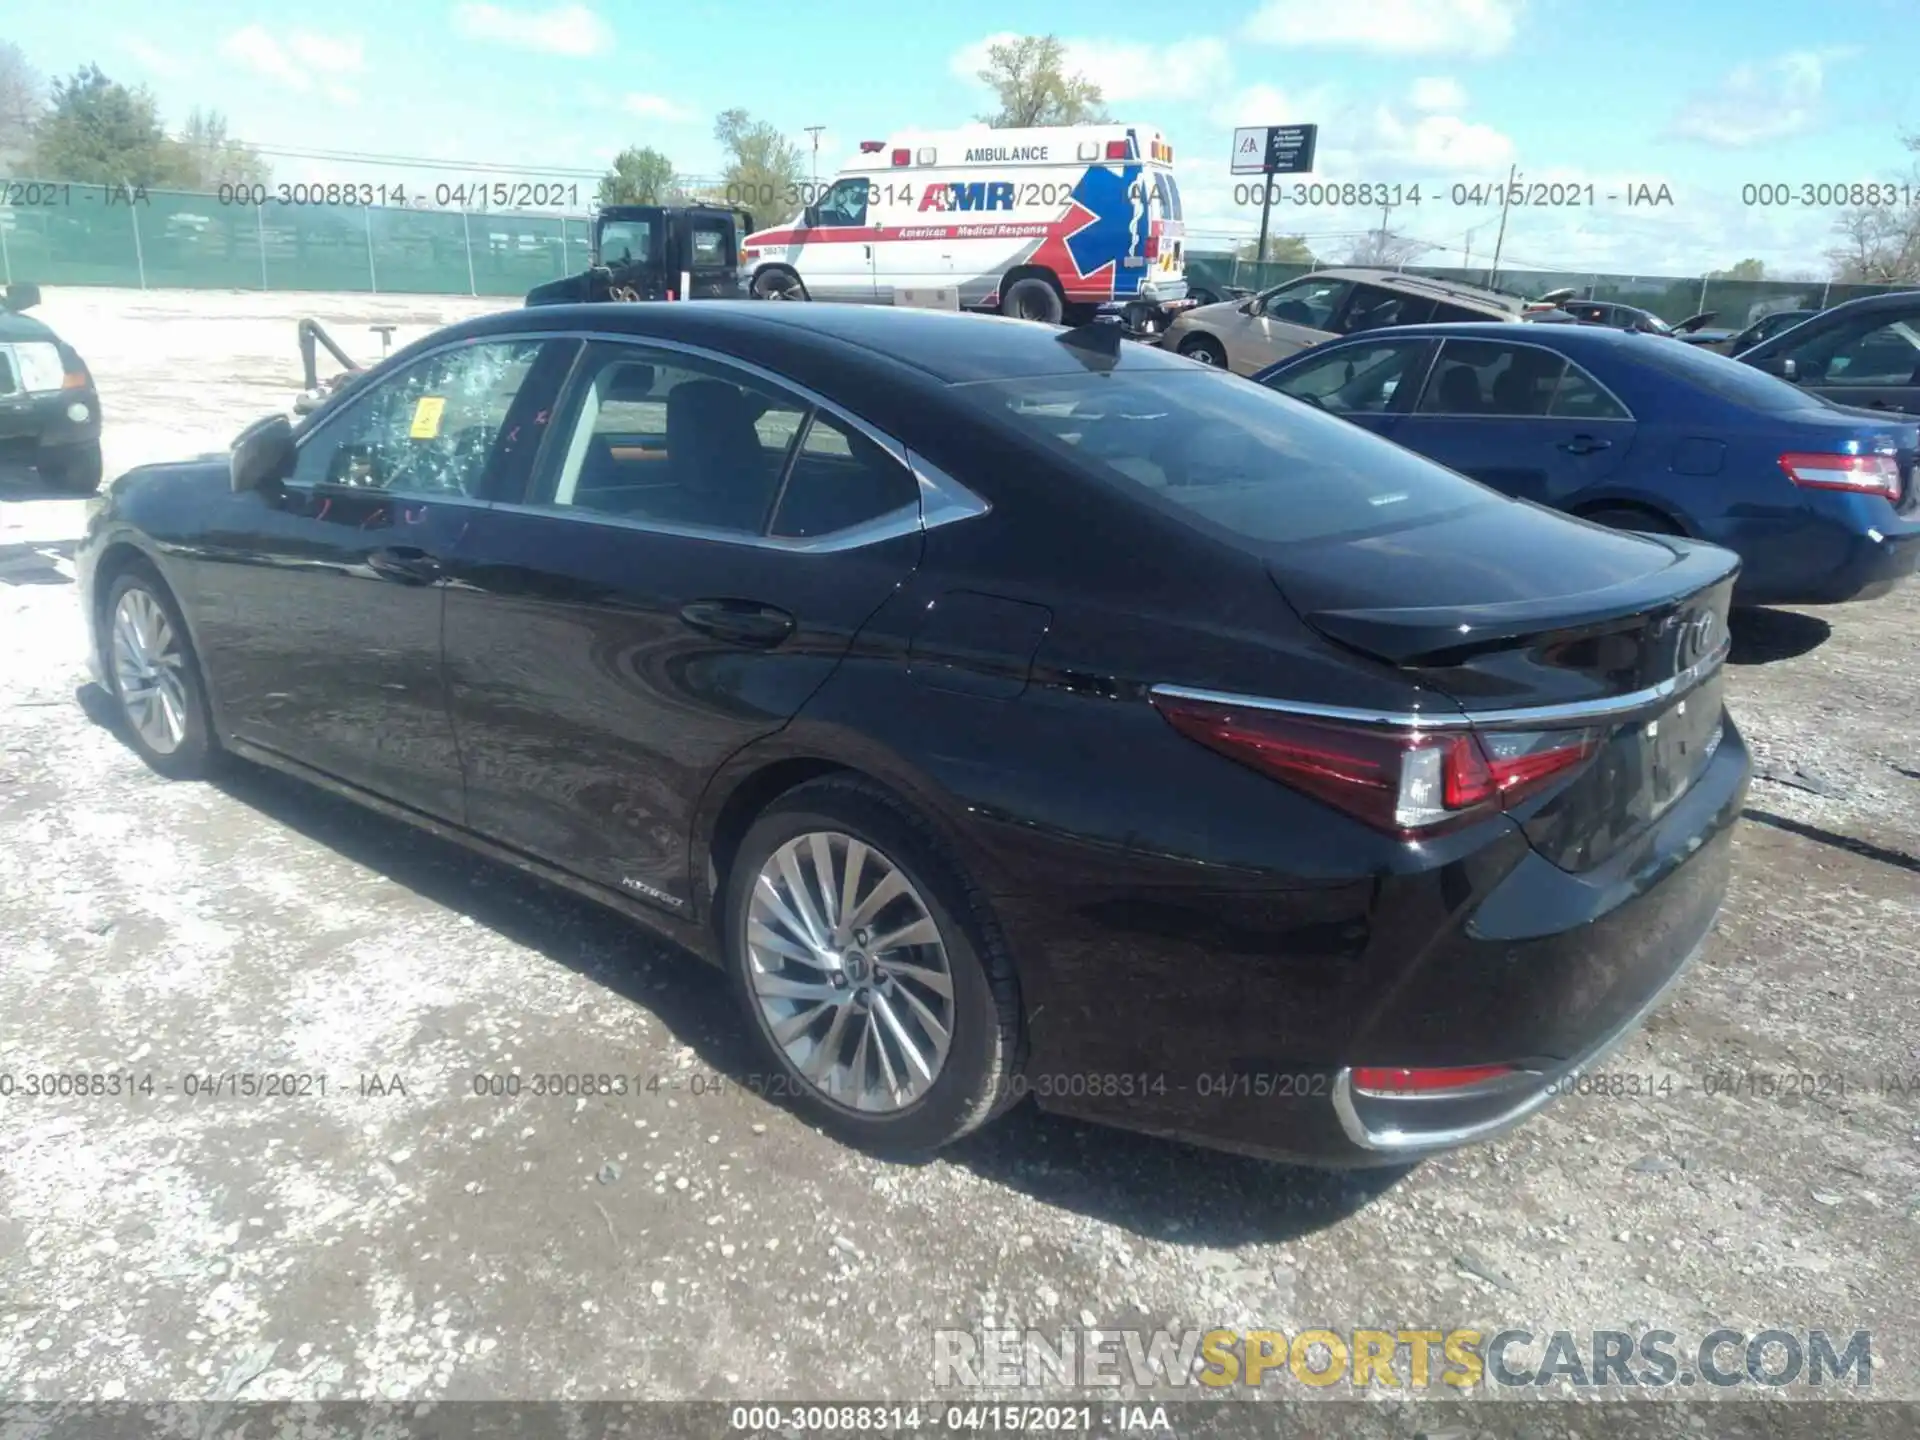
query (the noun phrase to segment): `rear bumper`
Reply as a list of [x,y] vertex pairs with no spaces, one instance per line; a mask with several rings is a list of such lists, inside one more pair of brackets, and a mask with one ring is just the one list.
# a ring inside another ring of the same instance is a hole
[[[1852,517],[1842,520],[1823,518],[1786,528],[1778,535],[1762,535],[1756,544],[1734,543],[1746,562],[1735,592],[1737,604],[1833,604],[1878,599],[1896,588],[1920,569],[1920,517],[1898,515],[1872,525]],[[1886,506],[1876,506],[1885,517]]]
[[[1516,831],[1422,874],[1383,877],[1368,885],[1366,899],[1315,883],[1302,891],[1196,895],[1182,903],[1130,896],[1139,918],[1121,934],[1110,924],[1121,901],[1067,896],[1072,910],[1110,922],[1076,935],[1053,906],[1049,944],[1102,955],[1100,993],[1088,997],[1035,986],[1028,1004],[1054,1008],[1051,1024],[1035,1016],[1026,1086],[1045,1109],[1216,1148],[1325,1166],[1393,1165],[1489,1138],[1524,1121],[1606,1056],[1660,1004],[1701,951],[1728,890],[1733,826],[1744,803],[1751,759],[1732,722],[1701,778],[1647,832],[1595,869],[1574,874],[1545,860]],[[1361,1095],[1351,1082],[1354,1067],[1445,1067],[1500,1064],[1516,1071],[1493,1084],[1443,1095]],[[1165,987],[1133,984],[1147,970],[1128,953],[1158,948]],[[1033,936],[1033,916],[1007,915],[1017,954]],[[1215,932],[1191,944],[1173,934],[1209,919]]]
[[98,441],[101,431],[101,407],[96,389],[89,387],[0,397],[0,447],[20,451],[52,448]]

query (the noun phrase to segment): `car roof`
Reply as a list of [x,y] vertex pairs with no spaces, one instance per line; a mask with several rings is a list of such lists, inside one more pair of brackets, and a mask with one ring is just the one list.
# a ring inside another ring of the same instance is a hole
[[[934,380],[947,383],[1065,374],[1105,365],[1060,340],[1069,330],[1026,320],[880,305],[738,301],[636,304],[614,302],[511,310],[460,323],[438,334],[443,338],[511,331],[591,331],[701,346],[780,369],[799,361],[820,365],[855,352],[862,360],[909,367]],[[1111,369],[1190,372],[1193,361],[1152,347],[1118,339]],[[1111,327],[1101,326],[1096,338],[1103,340]]]
[[1469,285],[1393,270],[1365,267],[1337,267],[1310,272],[1296,279],[1340,279],[1435,297],[1443,296],[1462,303],[1476,304],[1516,313],[1526,302],[1517,297]]
[[58,341],[55,332],[43,322],[30,316],[16,312],[0,310],[0,341],[26,342],[39,341]]
[[1387,338],[1480,340],[1502,344],[1529,344],[1566,353],[1624,352],[1650,344],[1675,344],[1667,337],[1638,334],[1614,328],[1564,323],[1515,327],[1496,321],[1480,322],[1447,322],[1389,327],[1357,333],[1299,351],[1299,359],[1352,345],[1378,343]]

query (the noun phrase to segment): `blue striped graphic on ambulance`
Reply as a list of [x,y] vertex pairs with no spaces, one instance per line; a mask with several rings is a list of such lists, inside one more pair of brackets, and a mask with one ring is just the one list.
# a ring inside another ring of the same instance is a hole
[[1146,272],[1145,258],[1149,229],[1149,210],[1141,184],[1143,171],[1136,163],[1112,169],[1097,164],[1089,167],[1076,186],[1066,214],[1049,226],[1051,233],[1029,256],[1030,262],[1054,270],[1071,300],[1115,298],[1137,294]]

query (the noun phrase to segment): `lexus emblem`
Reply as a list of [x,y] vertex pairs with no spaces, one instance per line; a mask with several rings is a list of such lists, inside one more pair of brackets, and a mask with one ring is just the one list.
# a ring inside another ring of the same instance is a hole
[[1717,616],[1709,610],[1697,616],[1681,628],[1677,648],[1678,668],[1685,669],[1697,663],[1711,653],[1716,638]]

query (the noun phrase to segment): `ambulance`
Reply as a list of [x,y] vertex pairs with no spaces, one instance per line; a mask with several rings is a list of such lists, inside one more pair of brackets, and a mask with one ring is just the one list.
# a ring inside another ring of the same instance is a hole
[[860,154],[790,222],[749,235],[742,244],[742,268],[755,298],[911,304],[904,292],[953,292],[960,308],[988,310],[1051,323],[1074,320],[1117,302],[1166,303],[1186,296],[1183,217],[1172,146],[1151,126],[1107,123],[1069,127],[906,132],[860,145]]

